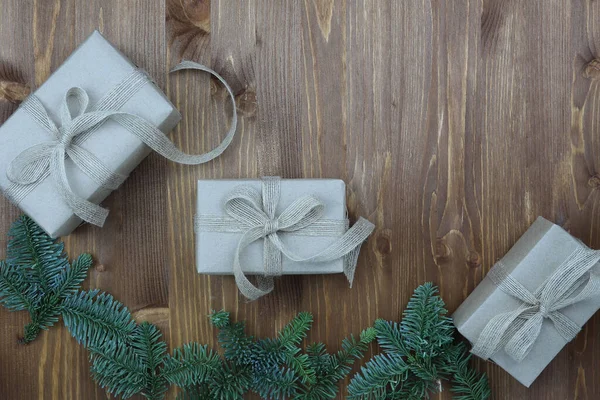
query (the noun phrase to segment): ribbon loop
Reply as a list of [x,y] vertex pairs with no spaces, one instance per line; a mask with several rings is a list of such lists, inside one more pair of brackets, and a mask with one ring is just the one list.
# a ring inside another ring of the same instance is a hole
[[489,271],[488,276],[497,287],[505,293],[521,301],[521,305],[516,310],[496,315],[487,323],[473,347],[472,352],[483,359],[488,359],[503,348],[510,357],[519,363],[528,355],[539,336],[545,319],[551,320],[555,328],[567,342],[571,341],[582,328],[559,311],[567,306],[600,295],[600,276],[592,269],[600,259],[600,252],[580,247],[572,253],[536,291],[532,293],[509,274],[501,260]]
[[309,226],[321,219],[324,211],[324,205],[320,200],[313,196],[305,196],[293,202],[287,209],[283,211],[279,217],[280,225],[282,227],[282,231],[291,232],[299,230]]
[[[262,179],[262,195],[251,186],[243,185],[236,187],[225,199],[225,211],[229,218],[221,218],[213,216],[197,216],[196,221],[196,229],[223,232],[242,232],[234,257],[233,272],[240,292],[251,301],[270,293],[274,287],[273,277],[282,275],[282,261],[284,257],[296,262],[300,262],[317,264],[343,258],[344,262],[344,271],[351,285],[360,246],[373,231],[374,225],[361,218],[351,229],[347,229],[348,221],[322,220],[325,205],[316,197],[308,195],[296,200],[277,216],[277,209],[280,198],[280,177],[267,177]],[[281,241],[279,234],[290,232],[301,235],[306,234],[313,236],[340,236],[329,247],[314,255],[307,257],[302,257],[295,254]],[[257,285],[253,284],[244,273],[241,263],[241,253],[252,243],[260,239],[264,240],[263,260],[264,274],[257,277]]]
[[64,126],[68,122],[86,113],[89,105],[89,97],[86,91],[79,87],[73,87],[66,92],[64,100],[60,107],[60,114],[61,122]]
[[104,189],[115,190],[126,179],[126,175],[111,170],[96,156],[82,147],[82,142],[96,129],[109,119],[118,123],[155,151],[172,161],[193,165],[205,163],[219,156],[228,146],[233,139],[237,125],[237,115],[233,92],[224,79],[211,69],[196,63],[184,61],[172,70],[193,69],[205,71],[216,77],[226,88],[233,105],[233,118],[228,134],[219,146],[208,153],[197,155],[186,154],[179,150],[162,131],[141,117],[117,110],[135,93],[149,81],[148,75],[136,69],[118,85],[109,91],[93,108],[90,104],[89,94],[83,89],[78,87],[70,88],[65,94],[59,108],[60,128],[55,124],[42,103],[35,95],[31,95],[20,106],[28,112],[39,125],[51,135],[52,141],[35,145],[21,152],[10,164],[7,170],[7,177],[14,184],[7,189],[5,194],[17,204],[41,182],[50,176],[63,201],[72,209],[73,213],[86,222],[99,226],[104,224],[108,211],[76,194],[69,185],[65,165],[66,158],[70,158],[79,169]]
[[31,147],[25,150],[9,164],[7,171],[7,178],[11,181],[21,185],[28,185],[37,182],[45,173],[48,169],[50,164],[50,158],[54,150],[55,142],[44,142]]

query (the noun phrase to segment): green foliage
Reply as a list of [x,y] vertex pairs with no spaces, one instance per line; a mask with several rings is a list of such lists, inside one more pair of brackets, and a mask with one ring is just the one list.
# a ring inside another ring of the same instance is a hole
[[64,245],[52,239],[37,225],[28,217],[22,215],[12,226],[8,233],[9,237],[6,261],[0,263],[0,302],[12,311],[26,310],[30,314],[31,322],[26,325],[22,342],[28,343],[35,339],[41,330],[47,329],[53,325],[59,320],[65,299],[77,291],[92,264],[92,259],[90,255],[85,254],[76,259],[71,266],[64,250]]
[[[213,325],[219,329],[219,342],[224,351],[225,361],[214,370],[212,382],[208,381],[190,387],[181,397],[185,399],[201,399],[208,398],[239,399],[247,389],[266,399],[281,399],[294,398],[310,400],[331,399],[337,396],[339,383],[350,371],[354,360],[363,356],[370,342],[375,339],[374,329],[370,328],[363,332],[359,340],[350,337],[342,342],[342,349],[336,354],[328,354],[323,344],[309,345],[304,352],[300,346],[311,327],[314,318],[308,313],[300,313],[281,330],[275,338],[256,339],[246,334],[244,324],[240,322],[231,322],[229,313],[221,311],[211,313],[210,319]],[[224,386],[227,381],[237,383],[228,388]],[[235,391],[236,387],[244,390]]]
[[490,397],[490,393],[486,375],[482,374],[478,374],[475,370],[469,368],[469,361],[472,355],[467,352],[465,344],[461,342],[449,347],[445,353],[446,362],[443,368],[444,373],[451,376],[452,383],[453,385],[451,389],[455,394],[455,400],[472,400],[485,399]]
[[377,320],[374,327],[379,344],[384,352],[373,357],[352,380],[348,388],[350,399],[423,399],[441,390],[443,380],[450,380],[453,385],[452,390],[457,400],[483,400],[489,398],[490,392],[486,376],[470,369],[468,364],[469,358],[463,343],[454,344],[454,328],[445,308],[445,304],[437,294],[437,288],[429,283],[416,288],[400,323]]
[[142,393],[147,399],[152,400],[162,399],[168,388],[166,384],[166,380],[159,370],[167,356],[167,344],[162,340],[162,335],[156,326],[146,322],[144,322],[137,326],[131,340],[131,346],[135,355],[144,368],[146,379],[145,389]]
[[19,267],[12,265],[7,265],[4,261],[0,261],[0,303],[5,307],[12,311],[31,310],[36,300],[35,288],[31,286],[25,276],[19,272]]
[[184,388],[189,388],[204,384],[211,378],[214,371],[220,367],[221,363],[218,354],[214,353],[205,346],[202,346],[197,343],[186,344],[181,348],[177,348],[173,350],[173,355],[168,355],[164,361],[164,366],[161,372],[164,377],[169,383]]
[[81,292],[66,299],[63,303],[62,314],[65,326],[77,341],[85,346],[96,347],[107,341],[127,341],[129,336],[135,331],[136,325],[126,307],[114,299],[111,295],[104,293],[99,293],[95,291]]
[[52,281],[61,271],[68,266],[68,259],[64,253],[64,245],[51,238],[32,220],[26,216],[21,216],[12,226],[8,232],[9,240],[7,251],[7,258],[6,263],[22,269],[30,282],[33,285],[41,292],[40,295],[47,294],[53,289]]
[[91,369],[92,375],[101,387],[106,388],[108,392],[124,398],[128,398],[139,393],[150,400],[162,399],[168,388],[167,383],[159,370],[166,356],[167,347],[165,342],[161,340],[162,335],[156,326],[145,322],[136,326],[127,341],[107,340],[103,342],[98,342],[88,347],[92,364]]
[[21,217],[11,228],[6,261],[0,261],[0,304],[12,311],[28,311],[32,321],[25,326],[24,343],[34,340],[41,330],[47,329],[62,319],[72,336],[89,350],[92,376],[107,392],[125,399],[138,394],[150,400],[163,399],[170,384],[184,389],[177,398],[181,400],[239,400],[250,390],[265,399],[287,399],[318,400],[333,399],[338,395],[340,382],[350,373],[355,360],[363,357],[370,343],[377,338],[384,353],[374,356],[352,381],[349,388],[351,399],[421,399],[440,389],[442,378],[453,381],[452,390],[458,400],[482,400],[490,397],[486,377],[470,369],[464,344],[453,342],[453,328],[435,288],[430,283],[416,289],[400,324],[378,320],[373,327],[364,330],[358,338],[351,336],[343,340],[337,353],[328,353],[324,344],[316,343],[301,347],[314,320],[310,313],[299,313],[273,338],[258,339],[246,334],[244,322],[232,322],[229,313],[223,311],[213,312],[208,318],[218,330],[218,340],[224,351],[223,357],[198,343],[186,344],[169,354],[158,327],[145,322],[136,324],[127,308],[108,294],[97,290],[79,291],[93,262],[91,256],[84,254],[70,263],[61,244],[52,239],[27,217]]

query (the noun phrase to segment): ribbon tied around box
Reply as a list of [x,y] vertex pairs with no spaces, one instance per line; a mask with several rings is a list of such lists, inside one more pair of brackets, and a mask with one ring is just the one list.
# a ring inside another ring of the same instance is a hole
[[[348,230],[348,220],[331,220],[322,218],[324,205],[319,199],[311,195],[300,197],[277,216],[276,212],[280,197],[280,177],[264,177],[262,181],[262,194],[251,186],[243,185],[236,187],[224,200],[224,210],[227,216],[199,215],[195,217],[195,231],[242,233],[233,260],[233,273],[240,292],[251,301],[267,294],[274,289],[274,277],[282,275],[282,258],[285,257],[293,261],[318,264],[344,258],[344,272],[348,280],[352,284],[360,247],[374,229],[374,225],[362,217]],[[281,240],[280,233],[290,233],[307,236],[331,236],[338,237],[336,241],[323,250],[311,256],[303,257],[292,252]],[[242,251],[252,243],[264,238],[263,258],[264,274],[257,276],[257,285],[253,284],[245,274],[240,259]]]
[[112,171],[99,159],[89,151],[80,146],[93,132],[109,119],[118,123],[152,149],[168,159],[182,164],[195,165],[205,163],[217,157],[226,149],[233,139],[237,125],[237,115],[234,96],[232,90],[223,78],[208,67],[189,61],[183,61],[170,72],[188,69],[205,71],[216,77],[226,88],[233,105],[233,117],[229,132],[219,146],[207,153],[198,155],[189,155],[178,149],[163,132],[146,120],[136,115],[118,110],[142,87],[151,81],[144,71],[136,69],[92,106],[87,93],[84,89],[77,87],[68,90],[60,106],[60,125],[55,124],[42,103],[34,94],[30,95],[21,105],[50,136],[50,140],[30,147],[21,152],[10,164],[7,171],[7,177],[13,183],[5,193],[16,205],[32,191],[36,186],[50,176],[61,197],[77,216],[83,220],[94,225],[103,226],[109,211],[77,195],[70,186],[65,167],[66,159],[71,159],[73,163],[102,188],[112,190],[117,189],[127,177],[117,172]]
[[556,270],[539,288],[532,293],[507,272],[506,268],[502,262],[498,262],[487,275],[500,290],[522,302],[521,306],[514,310],[496,315],[487,324],[471,350],[476,355],[487,360],[503,348],[510,357],[518,362],[523,361],[540,335],[544,320],[549,319],[566,342],[571,341],[582,328],[561,312],[564,308],[600,295],[600,276],[598,271],[592,269],[600,259],[600,251],[579,248],[564,262]]

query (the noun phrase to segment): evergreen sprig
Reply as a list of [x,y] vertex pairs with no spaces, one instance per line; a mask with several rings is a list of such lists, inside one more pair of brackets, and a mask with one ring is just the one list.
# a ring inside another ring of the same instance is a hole
[[20,310],[25,310],[29,312],[32,321],[25,327],[22,342],[28,343],[34,340],[41,330],[47,329],[57,322],[63,309],[63,304],[67,298],[78,290],[92,264],[92,257],[86,253],[70,264],[68,258],[64,252],[64,245],[52,239],[36,224],[28,217],[22,215],[12,226],[8,233],[9,238],[6,261],[0,264],[0,298],[3,305],[13,311]]
[[377,338],[384,352],[372,358],[352,380],[349,389],[350,399],[420,399],[440,389],[441,378],[453,381],[452,390],[458,400],[482,400],[490,397],[486,377],[470,369],[464,344],[452,341],[454,331],[447,317],[444,304],[431,284],[418,287],[400,323],[377,320],[374,327],[365,329],[358,338],[351,336],[342,341],[340,350],[329,354],[322,342],[301,347],[314,320],[310,313],[299,313],[273,338],[258,339],[245,333],[245,323],[231,321],[230,314],[224,311],[213,312],[208,318],[218,331],[218,340],[224,351],[222,356],[199,343],[189,343],[168,353],[160,331],[156,326],[146,322],[137,325],[127,308],[108,294],[97,290],[79,291],[92,263],[92,256],[85,254],[70,262],[64,251],[64,245],[52,239],[28,217],[23,216],[15,222],[9,232],[7,261],[0,261],[0,304],[12,311],[28,311],[32,320],[25,328],[23,344],[34,340],[42,329],[48,329],[61,318],[72,336],[90,351],[91,375],[107,392],[125,399],[138,393],[150,400],[163,399],[170,385],[181,387],[178,400],[238,400],[251,391],[266,399],[295,399],[310,400],[333,399],[338,395],[340,382],[350,373],[355,360],[363,357],[370,343]]
[[[342,341],[342,350],[334,354],[327,353],[324,344],[309,345],[304,352],[300,346],[311,327],[314,318],[308,313],[300,313],[293,319],[273,338],[256,339],[246,334],[243,322],[231,322],[229,313],[221,311],[211,313],[210,319],[213,325],[219,329],[219,342],[224,349],[225,361],[216,368],[212,378],[191,386],[186,385],[191,381],[180,382],[187,390],[181,397],[185,399],[241,399],[244,392],[251,391],[266,399],[284,399],[293,398],[310,400],[331,399],[337,396],[339,384],[349,373],[354,360],[363,356],[370,342],[375,339],[374,329],[370,328],[362,332],[359,341],[351,337]],[[224,387],[220,377],[228,377],[230,382],[238,382],[235,387],[244,389],[238,392],[217,390]]]
[[373,357],[352,380],[348,388],[350,399],[376,400],[383,399],[418,399],[429,398],[430,394],[441,391],[443,379],[452,381],[452,390],[457,400],[483,400],[489,398],[490,392],[486,376],[469,368],[469,356],[463,343],[454,343],[454,328],[445,308],[444,302],[437,294],[437,288],[429,282],[416,289],[404,313],[400,323],[377,320],[374,327],[378,342],[384,352]]

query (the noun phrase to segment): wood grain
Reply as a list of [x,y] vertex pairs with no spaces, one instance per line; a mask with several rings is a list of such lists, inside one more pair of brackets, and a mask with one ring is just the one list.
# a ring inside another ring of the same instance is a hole
[[[600,75],[600,2],[591,0],[420,0],[363,2],[355,0],[260,1],[194,0],[0,0],[0,121],[7,120],[28,88],[37,88],[93,29],[98,29],[156,79],[184,117],[171,138],[187,152],[206,151],[215,146],[226,132],[231,114],[225,90],[205,75],[191,72],[167,74],[183,57],[210,65],[233,85],[240,121],[237,139],[222,157],[198,168],[175,165],[153,154],[137,168],[128,181],[105,202],[112,212],[106,228],[82,227],[65,240],[70,254],[92,251],[98,263],[86,285],[109,291],[132,310],[137,319],[154,321],[161,327],[171,347],[194,340],[215,345],[216,337],[205,316],[212,309],[228,309],[258,335],[271,335],[300,310],[316,315],[310,341],[324,341],[335,351],[344,335],[359,332],[376,318],[398,319],[415,286],[428,280],[437,283],[450,309],[454,310],[539,214],[551,219],[594,248],[600,248]],[[243,178],[277,174],[286,177],[343,178],[348,184],[349,217],[367,216],[378,228],[363,249],[353,290],[348,289],[342,276],[283,277],[273,295],[245,304],[231,277],[199,276],[194,269],[193,219],[196,184],[198,178]],[[91,399],[107,397],[89,378],[87,356],[62,327],[54,328],[28,347],[16,343],[27,316],[0,310],[0,399]],[[594,317],[529,389],[524,388],[501,369],[479,361],[473,364],[489,373],[494,399],[600,399],[600,318]],[[0,202],[0,232],[4,232],[20,212],[3,198]],[[4,256],[5,236],[0,234],[0,256]],[[447,390],[437,398],[451,399]]]

